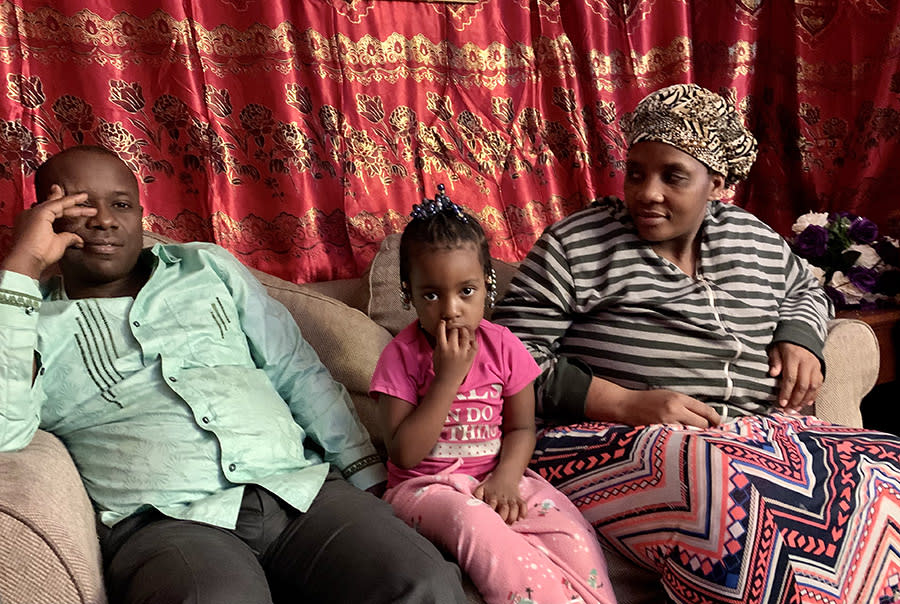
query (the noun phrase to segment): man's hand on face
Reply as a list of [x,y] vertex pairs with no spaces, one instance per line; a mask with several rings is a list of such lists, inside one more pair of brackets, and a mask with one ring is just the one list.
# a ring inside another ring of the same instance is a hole
[[83,193],[65,195],[61,187],[54,184],[47,200],[19,214],[15,225],[12,250],[0,264],[0,269],[9,270],[38,279],[43,271],[60,260],[69,247],[81,247],[83,243],[82,238],[72,232],[55,232],[53,225],[56,220],[66,217],[83,217],[92,216],[97,213],[96,208],[79,205],[87,201],[87,194]]

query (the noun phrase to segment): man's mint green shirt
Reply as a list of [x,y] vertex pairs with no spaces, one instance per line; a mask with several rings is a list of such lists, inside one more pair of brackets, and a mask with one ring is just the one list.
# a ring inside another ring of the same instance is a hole
[[[17,273],[0,271],[0,451],[17,450],[27,445],[38,426],[62,438],[74,460],[103,523],[109,525],[150,506],[171,517],[234,528],[245,484],[259,484],[302,512],[309,508],[332,464],[361,489],[385,479],[384,470],[346,392],[328,373],[286,309],[271,297],[247,269],[223,249],[212,244],[156,245],[141,259],[155,264],[150,278],[135,298],[97,298],[68,300],[58,278],[40,289],[36,281]],[[32,383],[34,353],[37,371]]]

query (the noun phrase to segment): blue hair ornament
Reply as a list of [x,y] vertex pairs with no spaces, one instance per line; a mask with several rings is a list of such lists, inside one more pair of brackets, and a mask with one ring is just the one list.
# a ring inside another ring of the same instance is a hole
[[433,200],[425,198],[421,204],[414,204],[410,216],[412,220],[424,220],[441,213],[448,213],[452,215],[462,222],[468,222],[468,218],[462,208],[451,201],[449,197],[445,194],[445,187],[442,183],[437,186],[438,191]]

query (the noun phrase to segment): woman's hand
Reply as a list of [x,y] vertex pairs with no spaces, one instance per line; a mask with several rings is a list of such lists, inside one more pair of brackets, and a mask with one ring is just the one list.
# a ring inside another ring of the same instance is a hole
[[447,380],[458,385],[462,384],[472,365],[477,351],[477,344],[474,333],[464,327],[447,329],[447,320],[441,320],[437,327],[436,340],[433,355],[433,364],[436,380]]
[[496,469],[474,491],[474,496],[487,504],[500,515],[504,522],[511,524],[527,515],[526,501],[520,496],[518,486],[521,476],[517,477],[512,474],[499,473]]
[[83,193],[65,196],[61,188],[54,184],[48,199],[19,214],[16,221],[12,248],[0,267],[37,279],[43,271],[57,262],[69,247],[81,247],[84,241],[77,235],[69,232],[56,232],[52,226],[56,220],[65,217],[91,216],[97,213],[95,208],[76,205],[87,201],[87,195]]
[[807,349],[792,343],[783,341],[773,344],[769,349],[769,375],[776,377],[781,376],[780,390],[777,405],[788,413],[799,411],[815,402],[816,396],[824,380],[821,370],[821,362],[814,354]]
[[671,424],[701,428],[707,428],[721,423],[721,418],[712,408],[696,399],[680,393],[665,389],[647,390],[630,390],[598,377],[594,377],[589,388],[585,408],[586,416],[590,419],[619,423],[633,426],[655,424]]

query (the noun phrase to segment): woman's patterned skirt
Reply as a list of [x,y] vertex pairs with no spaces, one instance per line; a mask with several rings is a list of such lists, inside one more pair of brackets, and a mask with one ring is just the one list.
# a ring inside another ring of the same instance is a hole
[[778,415],[743,417],[717,428],[698,430],[659,425],[640,427],[603,423],[588,423],[545,429],[539,436],[531,467],[568,496],[594,527],[601,544],[658,573],[669,598],[678,603],[768,604],[794,602],[881,604],[900,601],[900,438],[889,434],[830,425],[812,417]]

